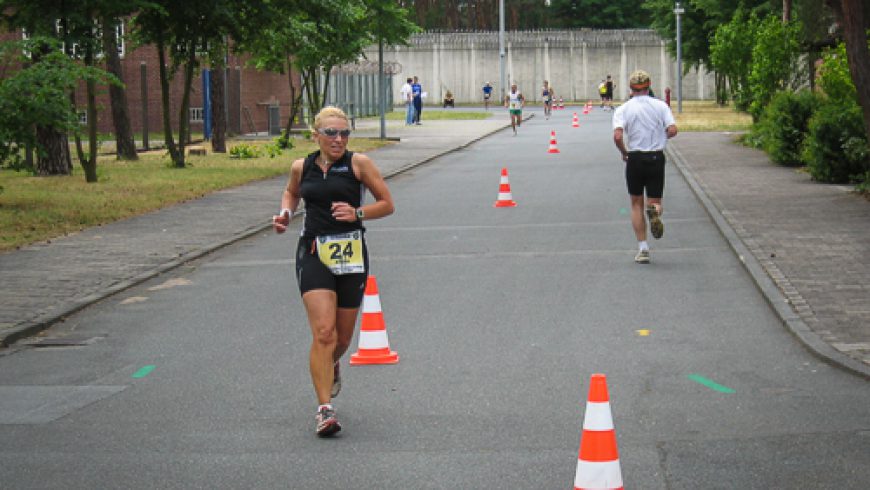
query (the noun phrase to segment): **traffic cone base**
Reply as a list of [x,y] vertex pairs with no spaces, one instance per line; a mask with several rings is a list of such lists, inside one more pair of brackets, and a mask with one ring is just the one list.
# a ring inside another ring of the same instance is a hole
[[362,318],[359,337],[359,347],[358,352],[352,355],[349,361],[351,365],[394,364],[399,360],[398,353],[390,350],[375,276],[369,275],[367,279],[362,308]]

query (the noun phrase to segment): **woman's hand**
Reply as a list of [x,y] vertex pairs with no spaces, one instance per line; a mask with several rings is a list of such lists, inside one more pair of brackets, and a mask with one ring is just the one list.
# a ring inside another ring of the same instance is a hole
[[345,202],[333,202],[331,208],[333,218],[338,221],[349,222],[353,222],[357,221],[356,212],[356,208]]
[[276,233],[281,234],[286,231],[290,221],[291,211],[285,208],[280,211],[278,215],[272,215],[272,223],[273,229]]

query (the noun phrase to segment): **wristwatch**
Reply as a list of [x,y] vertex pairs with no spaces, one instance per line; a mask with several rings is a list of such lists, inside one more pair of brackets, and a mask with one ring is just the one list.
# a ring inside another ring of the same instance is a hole
[[361,221],[364,217],[364,212],[362,208],[360,207],[356,209],[356,216],[357,220]]

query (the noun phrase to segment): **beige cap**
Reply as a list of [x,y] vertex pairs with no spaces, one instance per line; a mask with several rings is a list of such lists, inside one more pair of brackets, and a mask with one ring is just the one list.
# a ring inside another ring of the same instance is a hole
[[632,89],[638,91],[647,89],[650,85],[650,77],[648,73],[642,70],[637,70],[632,73],[629,80],[629,83]]

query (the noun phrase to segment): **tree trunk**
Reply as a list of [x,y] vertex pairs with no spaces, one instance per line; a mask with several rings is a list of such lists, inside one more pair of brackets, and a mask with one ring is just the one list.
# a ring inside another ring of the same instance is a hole
[[171,122],[170,90],[169,81],[166,64],[165,47],[162,39],[158,39],[156,43],[156,48],[158,53],[159,71],[161,90],[162,114],[165,144],[168,151],[173,162],[177,162],[177,155],[178,151],[174,140]]
[[[112,117],[115,133],[117,158],[124,160],[137,160],[138,158],[131,126],[125,87],[109,84]],[[119,80],[123,80],[122,69],[118,52],[118,43],[114,25],[116,19],[108,18],[102,18],[103,49],[106,59],[106,71],[116,76]]]
[[792,0],[783,0],[783,14],[782,18],[783,22],[788,22],[791,20]]
[[862,108],[865,126],[865,134],[870,144],[870,50],[868,46],[866,31],[868,24],[866,17],[870,12],[864,12],[863,0],[825,0],[834,12],[837,19],[842,28],[843,36],[845,40],[848,63],[852,80],[856,88],[859,102]]
[[210,79],[212,114],[212,138],[211,143],[213,152],[222,153],[226,153],[226,131],[227,125],[226,108],[224,104],[225,85],[224,80],[225,68],[221,62],[218,66],[213,66]]
[[184,86],[181,104],[179,111],[179,138],[177,156],[178,158],[174,160],[176,168],[185,168],[185,147],[190,141],[189,112],[191,87],[196,60],[195,47],[191,41],[189,48],[189,54],[184,66]]
[[70,175],[72,170],[67,136],[50,127],[37,126],[36,131],[38,151],[36,166],[37,175],[41,176],[64,175]]
[[296,88],[293,83],[293,78],[292,69],[288,69],[289,91],[290,89],[291,98],[288,122],[283,135],[284,139],[289,139],[293,124],[301,107],[303,93],[300,89],[297,96]]

